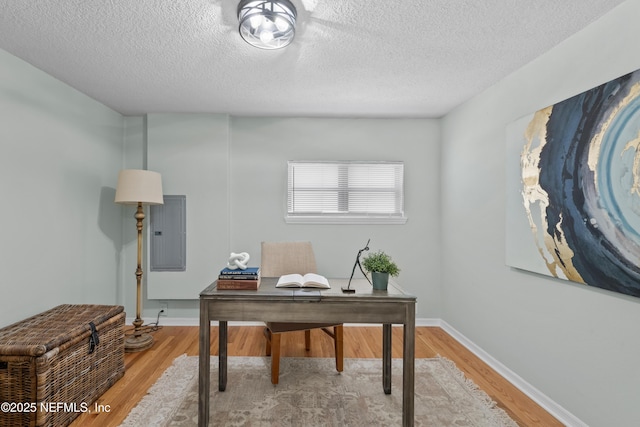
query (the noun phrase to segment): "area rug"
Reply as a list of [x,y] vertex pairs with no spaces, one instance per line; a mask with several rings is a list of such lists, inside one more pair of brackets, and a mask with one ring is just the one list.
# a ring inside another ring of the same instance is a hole
[[[382,388],[382,362],[378,359],[345,359],[343,373],[336,372],[334,359],[316,358],[281,358],[279,385],[273,386],[270,381],[270,359],[260,357],[229,357],[227,387],[225,392],[219,392],[217,386],[217,357],[211,357],[211,391],[210,426],[336,426],[400,426],[402,419],[402,359],[392,359],[392,394],[385,395]],[[516,423],[481,390],[463,375],[449,359],[439,358],[415,359],[415,425],[437,427],[496,426],[517,427]],[[157,426],[196,426],[198,409],[198,357],[184,355],[177,358],[123,422],[122,427]]]

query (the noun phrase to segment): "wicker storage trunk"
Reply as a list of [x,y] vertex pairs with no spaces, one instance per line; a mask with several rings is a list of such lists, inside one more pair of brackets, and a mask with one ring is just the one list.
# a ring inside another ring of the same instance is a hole
[[125,314],[122,306],[86,305],[62,305],[1,329],[0,334],[0,414],[0,426],[6,427],[43,426],[65,426],[83,412],[92,411],[95,400],[124,375],[124,330]]

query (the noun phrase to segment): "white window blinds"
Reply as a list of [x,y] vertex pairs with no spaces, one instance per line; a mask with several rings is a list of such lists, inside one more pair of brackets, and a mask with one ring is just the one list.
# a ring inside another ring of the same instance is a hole
[[403,162],[325,161],[288,161],[288,170],[287,222],[330,223],[405,223],[403,201]]

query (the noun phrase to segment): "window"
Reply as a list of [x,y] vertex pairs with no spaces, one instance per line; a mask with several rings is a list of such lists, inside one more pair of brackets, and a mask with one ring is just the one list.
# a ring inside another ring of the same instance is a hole
[[403,203],[403,162],[323,161],[288,161],[287,223],[362,223],[401,224],[406,222]]

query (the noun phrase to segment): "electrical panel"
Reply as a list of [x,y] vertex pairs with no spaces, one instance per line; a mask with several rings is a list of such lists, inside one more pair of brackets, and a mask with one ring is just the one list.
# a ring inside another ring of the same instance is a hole
[[186,271],[186,196],[182,195],[164,195],[164,205],[150,205],[150,271]]

